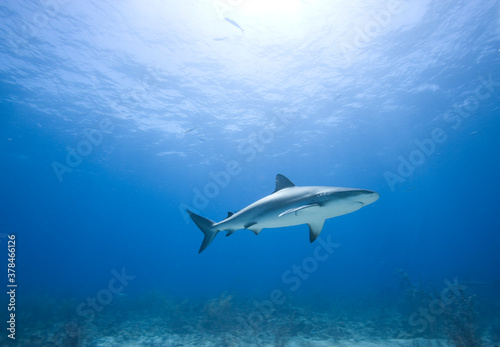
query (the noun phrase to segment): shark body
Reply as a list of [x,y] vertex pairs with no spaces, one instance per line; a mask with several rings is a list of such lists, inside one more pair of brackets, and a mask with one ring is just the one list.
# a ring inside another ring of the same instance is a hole
[[229,212],[227,218],[218,223],[200,216],[188,210],[187,211],[192,219],[205,235],[198,253],[200,253],[209,246],[219,231],[227,231],[227,237],[239,229],[248,229],[258,235],[263,228],[275,228],[305,224],[309,225],[310,242],[314,242],[322,230],[325,220],[331,218],[353,212],[366,205],[373,203],[379,198],[379,194],[373,191],[360,189],[320,186],[309,186],[297,187],[285,176],[278,174],[276,178],[276,188],[273,193],[255,202],[235,213]]

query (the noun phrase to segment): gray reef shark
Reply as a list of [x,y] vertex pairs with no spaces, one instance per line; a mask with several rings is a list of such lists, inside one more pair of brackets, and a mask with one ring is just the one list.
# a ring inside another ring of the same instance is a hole
[[373,191],[360,189],[320,186],[309,186],[297,187],[285,176],[278,174],[276,178],[276,187],[273,193],[255,202],[235,213],[229,212],[227,218],[217,223],[187,210],[191,218],[205,235],[199,250],[199,254],[208,247],[219,231],[227,231],[227,237],[240,229],[248,229],[258,235],[263,228],[274,228],[307,224],[309,228],[309,236],[310,242],[315,241],[321,232],[326,219],[350,213],[378,200],[379,194]]

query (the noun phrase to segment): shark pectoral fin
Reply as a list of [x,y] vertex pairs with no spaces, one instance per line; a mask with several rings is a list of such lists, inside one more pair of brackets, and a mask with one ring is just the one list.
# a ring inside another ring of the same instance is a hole
[[321,221],[317,221],[308,223],[309,228],[310,240],[311,243],[315,241],[321,232],[324,224],[325,222],[325,220],[319,220]]
[[280,214],[278,217],[282,217],[284,215],[292,213],[296,213],[301,210],[304,209],[312,207],[319,207],[320,205],[316,203],[312,204],[310,204],[301,206],[296,208],[290,209]]

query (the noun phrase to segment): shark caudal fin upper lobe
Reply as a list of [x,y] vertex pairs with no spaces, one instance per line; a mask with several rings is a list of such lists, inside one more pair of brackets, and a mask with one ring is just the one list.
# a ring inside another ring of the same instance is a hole
[[195,223],[204,234],[204,238],[200,248],[198,253],[200,253],[209,246],[217,234],[219,230],[215,230],[212,226],[216,223],[208,219],[200,216],[188,210],[187,209],[188,214]]

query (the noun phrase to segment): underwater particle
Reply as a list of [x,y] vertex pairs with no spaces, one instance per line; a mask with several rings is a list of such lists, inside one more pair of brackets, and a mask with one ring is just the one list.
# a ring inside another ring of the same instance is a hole
[[228,39],[228,37],[223,37],[221,38],[215,38],[212,40],[217,41],[222,41]]

